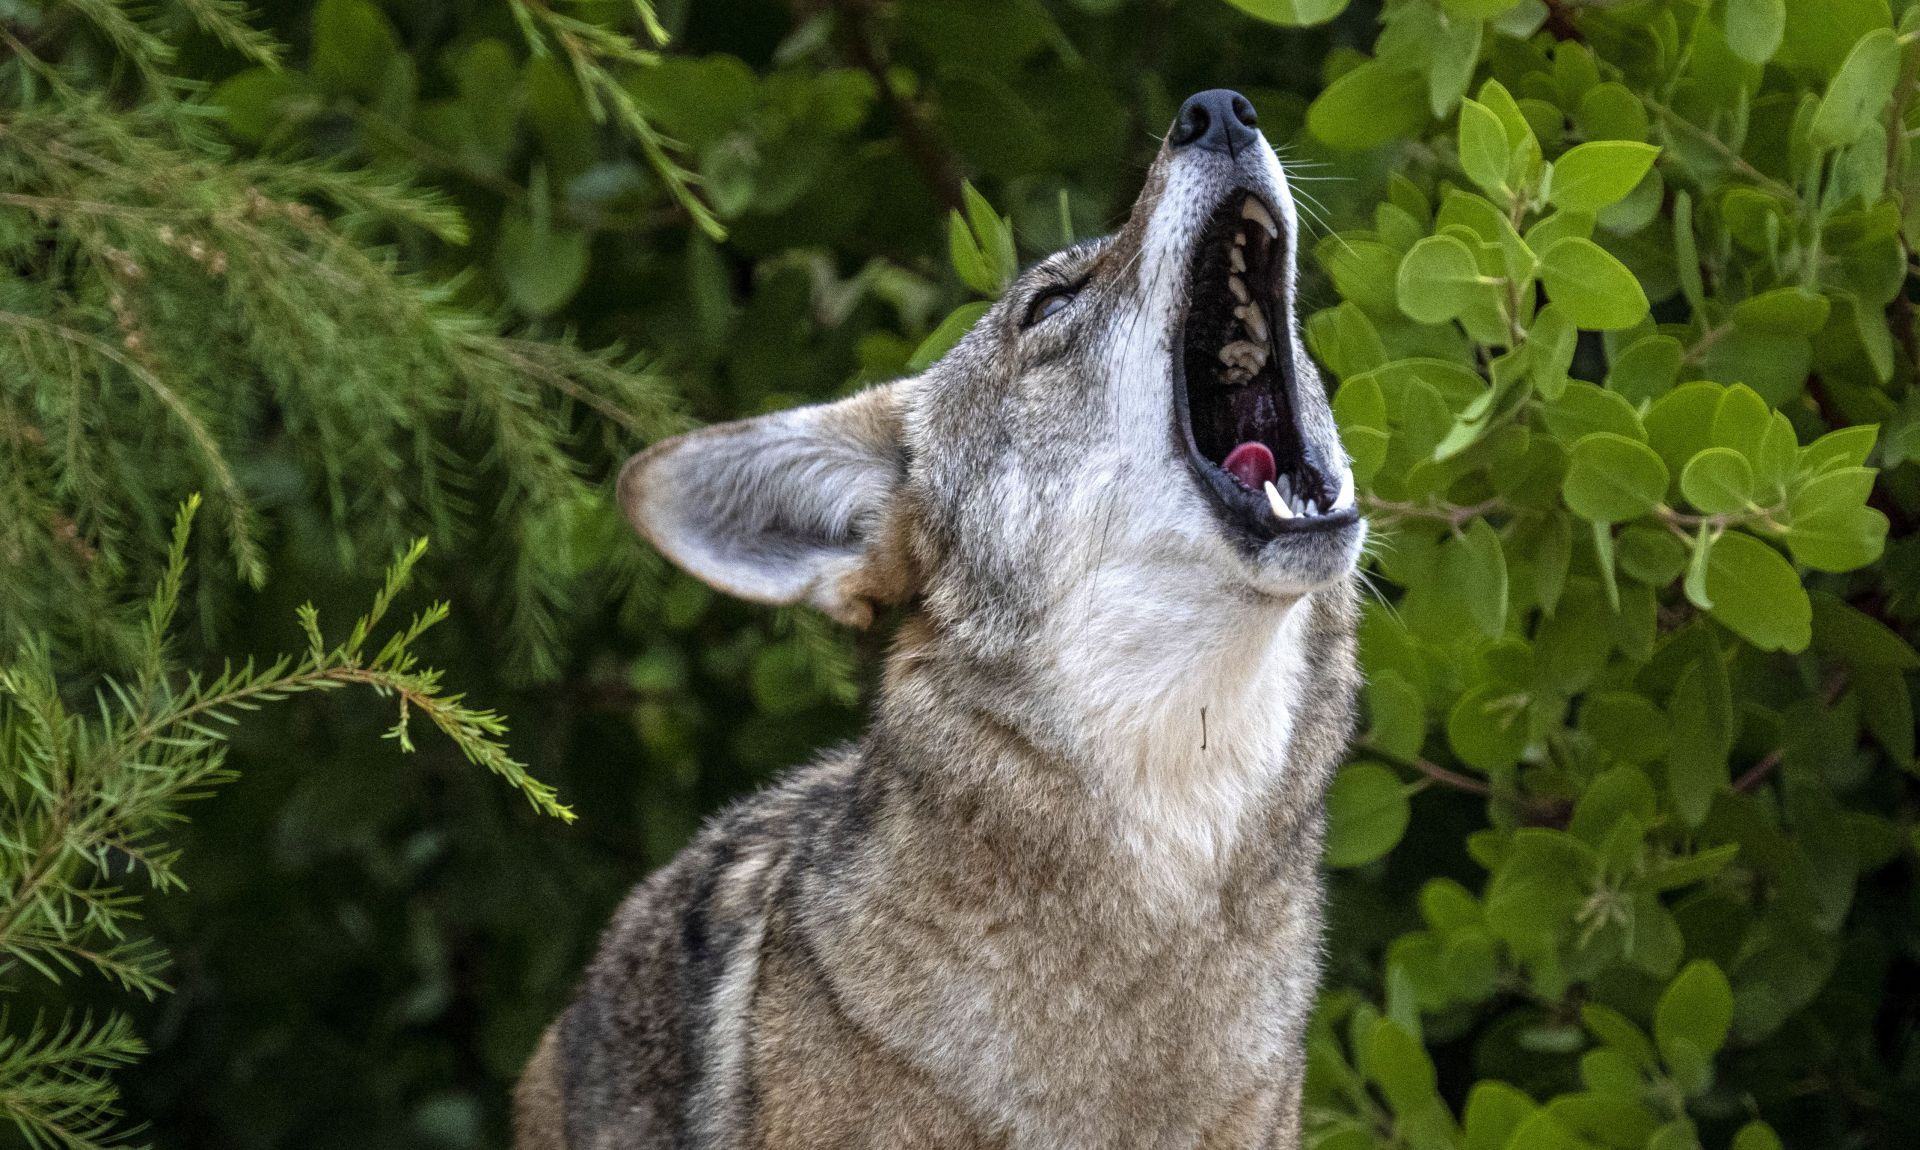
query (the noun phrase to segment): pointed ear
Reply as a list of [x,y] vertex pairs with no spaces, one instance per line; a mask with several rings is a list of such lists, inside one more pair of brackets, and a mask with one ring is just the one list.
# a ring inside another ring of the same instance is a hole
[[903,384],[890,383],[839,401],[706,428],[657,444],[625,465],[618,484],[622,508],[635,528],[673,562],[718,589],[749,600],[775,604],[808,602],[847,624],[866,625],[875,604],[904,600],[915,589],[898,497],[905,473],[901,405]]

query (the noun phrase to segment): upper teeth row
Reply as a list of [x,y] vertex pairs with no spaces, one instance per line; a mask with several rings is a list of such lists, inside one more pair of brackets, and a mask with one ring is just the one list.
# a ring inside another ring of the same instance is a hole
[[[1317,517],[1323,513],[1317,499],[1294,494],[1289,476],[1282,475],[1275,481],[1267,481],[1263,488],[1276,519],[1284,521],[1299,517]],[[1351,508],[1355,502],[1354,480],[1350,467],[1343,467],[1339,489],[1333,500],[1324,511],[1329,514]]]
[[[1229,250],[1230,273],[1227,285],[1237,303],[1234,313],[1251,339],[1234,340],[1219,350],[1218,357],[1225,366],[1224,378],[1232,384],[1243,384],[1255,377],[1265,366],[1269,357],[1268,344],[1270,329],[1267,315],[1255,301],[1240,274],[1248,271],[1245,255],[1246,233],[1240,232],[1234,236],[1234,247]],[[1258,199],[1250,198],[1241,207],[1242,218],[1261,224],[1271,238],[1278,238],[1278,228],[1265,206]]]

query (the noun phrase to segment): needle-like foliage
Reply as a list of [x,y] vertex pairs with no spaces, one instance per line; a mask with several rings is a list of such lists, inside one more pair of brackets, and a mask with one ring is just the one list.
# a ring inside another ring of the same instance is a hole
[[[166,954],[136,927],[141,893],[173,891],[182,885],[167,832],[181,819],[180,807],[234,777],[225,764],[225,743],[246,713],[299,694],[361,685],[398,702],[398,716],[388,735],[410,751],[409,721],[427,719],[472,761],[502,777],[544,813],[571,821],[573,813],[506,751],[502,718],[443,690],[440,673],[420,665],[414,648],[423,634],[447,615],[438,603],[376,643],[376,633],[426,548],[418,541],[397,558],[371,605],[342,642],[329,646],[312,606],[299,610],[308,650],[260,665],[248,661],[205,677],[176,669],[168,643],[186,571],[191,520],[199,502],[191,499],[177,515],[163,572],[139,625],[132,676],[104,680],[81,707],[73,684],[62,681],[44,645],[30,642],[0,656],[0,989],[17,990],[25,982],[94,973],[148,999],[165,990]],[[0,1112],[35,1145],[87,1147],[116,1141],[116,1092],[106,1074],[142,1052],[139,1041],[117,1014],[102,1025],[69,1019],[51,1030],[38,1020],[23,1032],[0,1023]]]

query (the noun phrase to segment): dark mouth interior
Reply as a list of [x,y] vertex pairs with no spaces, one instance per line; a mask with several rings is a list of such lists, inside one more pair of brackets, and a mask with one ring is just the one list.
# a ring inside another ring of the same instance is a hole
[[[1293,372],[1286,327],[1290,319],[1283,292],[1284,252],[1273,207],[1244,189],[1227,197],[1210,221],[1193,255],[1188,305],[1179,353],[1184,381],[1184,406],[1197,471],[1235,517],[1264,534],[1304,527],[1330,513],[1336,494],[1335,480],[1308,459],[1292,400]],[[1297,515],[1284,521],[1270,512],[1264,485],[1270,479]]]

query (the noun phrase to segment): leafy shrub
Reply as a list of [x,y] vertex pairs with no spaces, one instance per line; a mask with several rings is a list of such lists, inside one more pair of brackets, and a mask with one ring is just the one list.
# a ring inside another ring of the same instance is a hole
[[[1337,55],[1306,122],[1319,141],[1393,165],[1369,224],[1325,235],[1311,250],[1340,298],[1307,320],[1379,539],[1362,642],[1368,680],[1365,735],[1331,793],[1332,864],[1360,868],[1339,887],[1348,906],[1389,908],[1377,926],[1349,913],[1334,949],[1341,972],[1315,1023],[1309,1118],[1316,1147],[1652,1147],[1808,1145],[1912,1144],[1920,1052],[1903,983],[1913,975],[1914,747],[1913,545],[1887,536],[1920,510],[1913,290],[1920,9],[1883,0],[1570,3],[1413,0],[1387,5],[1373,53]],[[1267,18],[1324,18],[1343,6],[1234,2]],[[1379,946],[1377,971],[1355,958]]]

